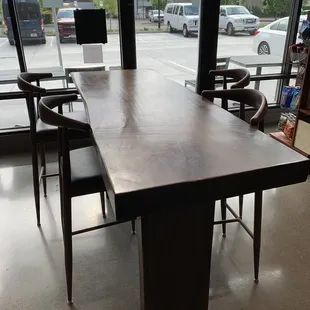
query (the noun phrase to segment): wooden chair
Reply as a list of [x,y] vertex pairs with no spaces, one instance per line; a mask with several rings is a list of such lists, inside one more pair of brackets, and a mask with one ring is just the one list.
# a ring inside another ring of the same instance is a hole
[[[223,90],[227,89],[227,86],[228,82],[232,82],[235,84],[231,85],[231,89],[239,89],[247,87],[250,83],[250,72],[246,69],[241,68],[239,69],[230,69],[216,70],[212,70],[208,73],[213,76],[223,77]],[[226,110],[228,110],[228,100],[224,99],[222,99],[222,107]]]
[[[213,76],[218,76],[223,77],[223,90],[227,89],[227,86],[228,82],[232,82],[235,84],[231,85],[231,89],[242,89],[246,87],[250,84],[250,72],[246,69],[241,68],[239,69],[232,69],[212,70],[208,73]],[[239,195],[239,217],[242,218],[243,206],[243,195]],[[226,110],[228,110],[228,100],[224,98],[222,98],[222,102],[221,107]],[[241,119],[244,119],[244,115],[243,118]]]
[[[38,115],[37,106],[40,99],[46,92],[45,88],[40,87],[40,80],[53,77],[51,73],[21,73],[17,78],[17,82],[19,89],[25,93],[28,113],[30,124],[30,130],[32,153],[32,158],[33,180],[35,204],[36,209],[37,225],[40,226],[40,182],[43,181],[44,196],[46,197],[47,193],[46,178],[55,176],[59,173],[47,174],[46,168],[45,149],[45,144],[48,143],[57,141],[57,128],[52,126],[48,126],[42,122]],[[75,119],[82,121],[88,121],[85,112],[75,112],[69,115]],[[80,132],[74,131],[76,132],[71,132],[71,138],[86,138],[85,134]],[[40,153],[40,169],[38,169],[38,146]],[[36,81],[36,85],[31,83]]]
[[[118,224],[125,221],[115,221],[97,226],[76,231],[72,231],[72,218],[71,201],[72,197],[96,193],[100,193],[103,213],[105,216],[105,209],[104,198],[105,186],[102,178],[101,169],[95,148],[91,146],[73,150],[70,151],[68,135],[69,129],[75,129],[91,135],[91,128],[88,123],[69,118],[68,116],[62,115],[62,105],[76,100],[77,95],[67,95],[65,96],[53,96],[41,98],[39,105],[39,112],[42,121],[47,124],[58,127],[59,137],[60,188],[61,198],[61,217],[63,232],[65,259],[65,264],[67,285],[68,303],[72,304],[72,244],[72,236],[86,232]],[[135,234],[135,221],[133,218],[132,223],[132,233]],[[52,109],[58,106],[58,113]]]
[[[254,116],[250,120],[250,126],[258,128],[262,133],[264,130],[264,118],[267,112],[268,106],[265,96],[259,91],[251,89],[234,89],[230,90],[219,90],[211,91],[207,90],[202,92],[202,96],[209,99],[218,98],[229,100],[234,100],[240,103],[240,112],[239,117],[243,120],[245,120],[245,105],[251,106],[257,110]],[[226,199],[221,199],[221,208],[222,220],[214,222],[215,225],[222,224],[223,236],[226,237],[226,223],[239,222],[249,235],[252,237],[254,246],[253,248],[254,252],[254,281],[258,283],[259,265],[260,255],[261,233],[262,207],[262,191],[255,192],[254,205],[254,234],[242,220],[242,209],[239,215],[228,205]],[[226,219],[226,212],[227,208],[235,219]]]

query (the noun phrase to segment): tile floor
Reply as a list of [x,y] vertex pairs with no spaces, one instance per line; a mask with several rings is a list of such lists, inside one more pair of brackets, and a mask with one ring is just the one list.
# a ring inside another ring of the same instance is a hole
[[[266,310],[289,309],[310,309],[310,232],[310,182],[265,192],[264,199],[263,227],[260,283],[256,286],[253,281],[252,241],[238,224],[229,224],[226,239],[222,238],[220,225],[215,228],[213,249],[210,300],[210,309],[237,309]],[[43,309],[50,310],[67,309],[63,256],[62,238],[60,224],[58,178],[48,179],[48,198],[42,197],[42,228],[38,229],[36,225],[32,186],[31,166],[13,166],[12,161],[7,165],[0,163],[0,305],[0,310],[19,309]],[[73,291],[74,309],[134,310],[139,309],[139,278],[137,244],[137,237],[130,234],[130,224],[123,224],[118,226],[92,232],[74,237],[74,287]],[[81,228],[102,222],[99,194],[73,199],[74,228]],[[244,220],[252,226],[252,195],[246,195]],[[236,206],[236,200],[232,199],[231,204]]]

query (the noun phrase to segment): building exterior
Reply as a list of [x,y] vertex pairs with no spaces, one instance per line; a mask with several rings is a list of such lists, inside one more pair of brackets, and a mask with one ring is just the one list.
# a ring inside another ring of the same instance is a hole
[[151,3],[145,0],[135,0],[134,4],[135,6],[135,15],[137,19],[143,19],[148,18],[148,12],[153,8]]

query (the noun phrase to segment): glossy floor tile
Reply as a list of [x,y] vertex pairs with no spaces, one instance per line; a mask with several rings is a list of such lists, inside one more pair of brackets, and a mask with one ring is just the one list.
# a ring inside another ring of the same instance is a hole
[[[215,228],[212,263],[210,299],[210,309],[249,309],[253,310],[270,309],[310,309],[310,296],[309,292],[310,280],[310,207],[310,182],[265,192],[264,199],[263,226],[260,283],[255,285],[253,281],[253,268],[252,241],[242,228],[236,223],[228,225],[227,237],[222,239],[220,225]],[[62,240],[59,210],[59,191],[57,178],[48,179],[48,198],[42,197],[42,226],[39,230],[36,225],[32,186],[31,166],[1,167],[0,172],[0,310],[15,309],[67,309]],[[80,235],[74,237],[74,284],[73,289],[74,309],[134,310],[139,309],[139,277],[137,243],[138,236],[131,236],[130,223],[121,225]],[[73,224],[75,230],[102,222],[99,194],[73,199]],[[251,226],[253,222],[253,195],[245,195],[244,220]],[[236,207],[236,199],[231,199],[230,203]],[[217,217],[219,212],[217,205]]]

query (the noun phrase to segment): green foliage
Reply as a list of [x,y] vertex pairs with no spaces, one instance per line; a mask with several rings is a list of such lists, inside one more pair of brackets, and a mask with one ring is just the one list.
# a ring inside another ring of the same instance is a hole
[[153,9],[157,9],[164,10],[166,6],[167,2],[167,0],[152,0],[148,1],[152,4]]
[[42,15],[44,22],[44,24],[51,24],[53,23],[52,12],[51,10],[47,9],[46,9],[42,11]]
[[97,9],[101,8],[100,2],[101,3],[103,3],[103,8],[107,11],[105,12],[110,13],[117,17],[118,13],[118,5],[117,0],[93,0],[94,3]]
[[221,0],[221,5],[244,5],[244,7],[247,3],[247,1],[245,0]]
[[280,17],[289,16],[291,0],[265,0],[263,10],[268,14],[276,18]]
[[259,17],[270,17],[270,14],[269,14],[264,10],[260,7],[256,6],[252,6],[251,8],[251,12],[255,15]]

